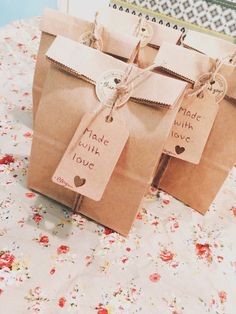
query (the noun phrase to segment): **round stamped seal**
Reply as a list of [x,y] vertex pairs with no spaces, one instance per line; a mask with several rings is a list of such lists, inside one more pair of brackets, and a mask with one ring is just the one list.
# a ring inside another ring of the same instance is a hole
[[[87,46],[91,46],[92,39],[93,37],[93,33],[90,31],[88,31],[84,33],[80,36],[79,41],[81,43]],[[98,45],[101,51],[102,49],[103,51],[103,43],[101,39],[98,40]]]
[[222,75],[217,73],[214,80],[210,81],[209,80],[209,74],[203,74],[196,82],[194,86],[194,89],[197,89],[205,84],[207,84],[207,89],[216,97],[216,101],[217,103],[221,101],[224,97],[226,93],[227,89],[227,83],[225,79]]
[[116,89],[117,85],[121,82],[125,74],[123,71],[119,70],[109,70],[101,75],[96,84],[96,93],[98,98],[101,103],[109,107],[113,105],[114,101],[116,101],[116,106],[120,106],[124,104],[128,101],[131,96],[132,90],[132,84],[128,85],[126,91],[116,100],[116,94],[117,96]]
[[136,31],[135,29],[135,36],[138,37],[141,41],[141,47],[145,47],[152,39],[153,35],[153,29],[151,25],[146,21],[139,28],[137,32]]

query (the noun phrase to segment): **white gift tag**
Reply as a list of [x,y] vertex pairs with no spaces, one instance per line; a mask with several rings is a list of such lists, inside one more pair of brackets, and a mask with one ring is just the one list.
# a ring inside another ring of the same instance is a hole
[[108,183],[113,171],[127,141],[129,136],[129,131],[123,120],[118,112],[113,112],[113,119],[110,123],[106,121],[110,111],[107,107],[100,112],[97,116],[93,113],[86,113],[82,119],[71,141],[52,178],[53,182],[66,187],[78,193],[88,197],[96,201],[100,200]]
[[196,164],[199,164],[202,155],[216,117],[219,109],[219,103],[224,97],[226,93],[227,87],[226,81],[222,75],[216,74],[214,80],[208,82],[209,74],[203,74],[195,84],[194,89],[198,90],[200,88],[205,84],[207,84],[206,89],[193,97],[185,97],[181,105],[166,143],[164,147],[164,153],[171,156]]

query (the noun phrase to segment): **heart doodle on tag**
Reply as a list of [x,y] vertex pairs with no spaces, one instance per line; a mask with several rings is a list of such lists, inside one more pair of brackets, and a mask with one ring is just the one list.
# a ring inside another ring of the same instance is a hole
[[183,153],[185,150],[185,148],[183,147],[181,147],[177,145],[175,148],[175,150],[178,155]]
[[81,176],[75,176],[74,179],[74,183],[76,187],[80,187],[84,185],[86,183],[86,179],[82,178],[79,177]]

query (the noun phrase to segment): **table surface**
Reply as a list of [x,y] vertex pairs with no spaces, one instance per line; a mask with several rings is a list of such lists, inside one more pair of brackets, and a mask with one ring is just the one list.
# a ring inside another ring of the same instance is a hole
[[147,196],[142,205],[129,237],[125,238],[79,215],[73,214],[64,207],[27,189],[26,184],[27,169],[32,139],[32,106],[31,93],[33,73],[39,40],[38,18],[23,22],[17,22],[0,29],[0,221],[0,313],[15,314],[41,313],[130,314],[138,313],[147,314],[202,314],[206,313],[219,314],[236,314],[236,241],[235,237],[236,213],[236,167],[231,173],[206,216],[202,216],[164,193],[157,198],[154,190]]

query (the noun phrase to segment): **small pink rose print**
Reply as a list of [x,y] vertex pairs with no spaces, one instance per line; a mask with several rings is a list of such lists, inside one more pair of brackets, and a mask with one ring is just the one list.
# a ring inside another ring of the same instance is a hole
[[37,195],[36,194],[32,192],[29,192],[24,195],[28,198],[33,198]]
[[165,199],[163,200],[163,204],[167,205],[171,202],[169,200]]
[[142,214],[140,212],[136,215],[138,216],[136,217],[138,220],[142,220]]
[[57,254],[65,254],[69,252],[70,248],[69,247],[65,245],[61,245],[61,246],[57,248]]
[[2,269],[4,267],[11,268],[12,265],[15,259],[14,255],[13,255],[8,252],[0,252],[0,269]]
[[8,165],[14,162],[16,160],[12,157],[14,156],[9,155],[5,155],[4,157],[0,159],[0,164]]
[[40,240],[39,238],[39,243],[44,246],[47,246],[49,242],[49,240],[48,236],[44,235],[45,236],[41,236]]
[[227,295],[225,291],[222,291],[218,292],[218,295],[220,299],[220,301],[222,304],[226,302],[227,300]]
[[125,257],[122,259],[122,263],[126,264],[125,263],[129,260],[127,259],[129,258]]
[[56,271],[55,268],[53,268],[50,270],[50,274],[53,275],[55,272]]
[[151,282],[155,283],[159,281],[161,277],[158,273],[154,273],[150,275],[149,278]]
[[40,214],[36,214],[33,216],[33,220],[37,223],[38,223],[42,220],[42,216]]
[[232,207],[232,209],[231,209],[234,216],[235,218],[236,216],[236,207]]
[[103,304],[99,303],[98,307],[96,307],[97,313],[98,314],[108,314],[108,310],[104,308]]
[[178,262],[174,262],[170,265],[174,268],[176,268],[180,265],[179,264]]
[[197,243],[196,246],[197,254],[199,258],[202,258],[211,259],[211,252],[210,245],[206,243],[207,244],[203,244]]
[[65,305],[66,301],[65,297],[61,297],[58,301],[58,303],[59,307],[63,308]]
[[165,250],[162,251],[160,255],[161,260],[165,262],[169,262],[173,260],[174,256],[175,255],[171,252],[165,249]]
[[105,235],[111,235],[109,234],[114,233],[114,231],[109,228],[105,227],[104,232]]
[[26,138],[31,138],[32,137],[32,133],[28,132],[26,132],[26,133],[22,135]]
[[108,314],[108,312],[104,307],[103,309],[99,309],[97,313],[98,314]]

